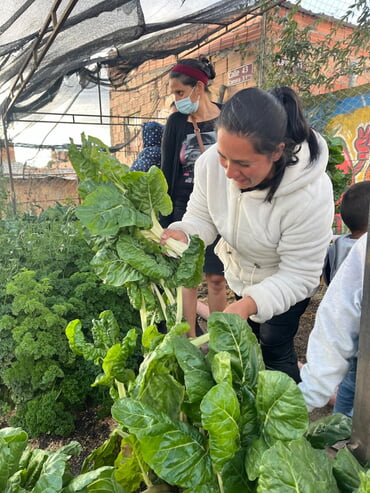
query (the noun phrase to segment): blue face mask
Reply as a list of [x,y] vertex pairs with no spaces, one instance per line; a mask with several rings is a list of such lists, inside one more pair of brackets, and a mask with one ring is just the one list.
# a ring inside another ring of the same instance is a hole
[[[177,109],[180,113],[187,114],[191,114],[197,111],[197,110],[199,106],[199,100],[193,103],[190,98],[190,95],[189,96],[174,102]],[[193,88],[190,94],[192,93],[194,89],[195,88]]]

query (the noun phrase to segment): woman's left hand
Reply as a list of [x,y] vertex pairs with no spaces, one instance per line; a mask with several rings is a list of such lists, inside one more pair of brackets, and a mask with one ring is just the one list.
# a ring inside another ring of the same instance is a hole
[[228,305],[224,311],[224,313],[234,313],[238,315],[245,320],[249,318],[252,315],[257,313],[257,306],[254,300],[249,296],[239,300]]

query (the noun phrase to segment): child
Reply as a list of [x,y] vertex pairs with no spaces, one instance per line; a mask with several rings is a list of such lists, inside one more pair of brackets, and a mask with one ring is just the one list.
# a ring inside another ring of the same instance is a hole
[[339,236],[329,247],[325,262],[323,275],[326,283],[328,286],[339,267],[347,255],[357,239],[367,232],[369,206],[370,200],[370,181],[364,181],[352,185],[344,194],[342,199],[340,212],[343,222],[349,228],[349,233]]
[[143,124],[142,129],[143,149],[136,158],[131,167],[131,171],[141,171],[148,172],[151,166],[156,166],[160,167],[161,157],[161,142],[163,134],[164,126],[154,120]]
[[[328,288],[317,311],[314,327],[309,338],[307,352],[307,362],[301,369],[301,381],[299,385],[309,410],[324,406],[329,400],[338,384],[346,377],[347,403],[347,408],[342,410],[334,410],[352,416],[353,400],[355,388],[356,369],[360,325],[367,239],[367,233],[357,241],[340,267]],[[349,376],[348,370],[351,364],[354,369]]]
[[[357,239],[361,237],[367,230],[370,199],[370,181],[365,181],[354,184],[344,193],[341,204],[341,216],[343,221],[348,228],[350,232],[347,234],[339,236],[329,248],[324,268],[324,277],[327,284],[329,285],[339,267],[350,251]],[[357,357],[353,357],[349,362],[348,372],[339,386],[331,402],[334,401],[333,413],[342,413],[352,417],[357,363]]]

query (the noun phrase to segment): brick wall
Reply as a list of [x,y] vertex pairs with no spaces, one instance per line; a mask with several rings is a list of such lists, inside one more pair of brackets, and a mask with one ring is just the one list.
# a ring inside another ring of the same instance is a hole
[[[57,202],[64,204],[78,203],[77,183],[77,179],[73,179],[69,180],[54,176],[46,177],[31,176],[23,178],[17,178],[13,180],[16,200],[17,211],[39,214],[41,210],[51,206],[55,206]],[[8,191],[10,192],[10,185],[8,181],[7,186]]]
[[[125,143],[124,148],[115,154],[121,162],[130,165],[142,148],[141,133],[141,122],[150,119],[164,123],[169,113],[169,108],[173,99],[168,90],[168,72],[176,62],[177,58],[173,56],[160,60],[150,60],[131,72],[123,89],[111,91],[110,99],[111,115],[124,115],[128,118],[122,121],[122,126],[111,126],[112,145]],[[195,57],[203,54],[209,57],[214,66],[217,75],[210,88],[213,101],[218,99],[222,93],[225,101],[237,91],[248,86],[258,85],[259,77],[258,68],[255,62],[257,53],[260,49],[263,29],[262,18],[248,16],[213,37],[208,43],[199,50],[194,50],[180,54],[178,58]],[[228,75],[231,70],[246,64],[253,64],[253,74],[250,80],[233,85],[228,85]],[[332,28],[334,20],[330,18],[326,18],[318,23],[312,35],[312,40],[318,43],[322,42],[325,36]],[[313,25],[317,20],[317,16],[302,10],[296,14],[295,18],[301,26]],[[345,40],[351,30],[351,26],[343,26],[331,43]],[[331,90],[343,89],[349,85],[348,77],[338,77]],[[270,31],[269,35],[280,36],[280,28],[276,25],[274,33]],[[364,77],[359,77],[356,84],[362,84],[369,81]],[[282,16],[286,15],[287,9],[281,8],[280,12]],[[320,88],[316,88],[315,93],[320,93]]]

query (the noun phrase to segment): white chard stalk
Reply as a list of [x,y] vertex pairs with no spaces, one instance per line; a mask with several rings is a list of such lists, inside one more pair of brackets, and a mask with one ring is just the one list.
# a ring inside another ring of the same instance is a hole
[[[141,232],[146,239],[154,241],[159,244],[164,230],[159,223],[155,215],[154,211],[152,211],[151,216],[153,225],[150,230],[142,230]],[[166,254],[171,257],[178,258],[182,256],[184,252],[188,247],[188,245],[180,241],[176,240],[172,238],[168,238],[165,245]]]

